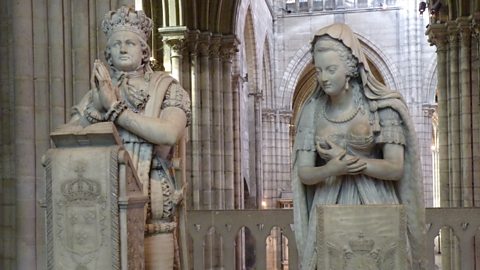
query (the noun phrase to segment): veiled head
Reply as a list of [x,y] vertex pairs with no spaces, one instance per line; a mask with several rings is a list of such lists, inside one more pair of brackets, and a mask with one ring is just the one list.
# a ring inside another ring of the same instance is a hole
[[311,44],[312,44],[312,52],[313,54],[315,45],[319,39],[329,38],[334,41],[336,41],[348,50],[351,55],[356,59],[357,71],[363,83],[367,82],[367,75],[370,71],[366,59],[359,41],[357,37],[350,28],[350,27],[345,24],[340,23],[336,23],[323,28],[316,32]]

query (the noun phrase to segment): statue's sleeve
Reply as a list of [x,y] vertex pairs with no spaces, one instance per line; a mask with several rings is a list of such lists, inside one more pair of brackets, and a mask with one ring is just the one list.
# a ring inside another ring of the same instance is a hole
[[191,108],[191,104],[189,96],[187,92],[177,83],[172,83],[167,90],[163,101],[160,109],[164,109],[168,107],[175,107],[179,108],[184,111],[187,119],[187,126],[191,125],[191,115],[192,117]]
[[391,108],[387,107],[388,108],[380,109],[379,112],[380,124],[381,128],[380,133],[376,138],[376,142],[385,144],[385,143],[405,145],[406,144],[405,133],[405,129],[402,120],[400,116],[396,111]]
[[305,106],[300,112],[300,116],[296,124],[296,134],[294,144],[294,151],[316,151],[314,138],[315,134],[315,130],[313,118],[315,113],[314,102],[309,101]]

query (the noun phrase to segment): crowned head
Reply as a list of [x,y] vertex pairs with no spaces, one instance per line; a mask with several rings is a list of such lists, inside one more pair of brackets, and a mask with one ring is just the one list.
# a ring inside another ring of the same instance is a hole
[[150,36],[152,30],[153,24],[151,19],[147,17],[145,13],[141,10],[137,11],[129,7],[123,6],[115,11],[110,11],[105,14],[105,18],[102,22],[102,29],[108,40],[115,32],[122,31],[128,31],[136,33],[141,38],[146,42]]
[[[115,11],[110,11],[106,14],[102,24],[102,29],[107,38],[107,45],[105,51],[105,58],[110,66],[113,70],[128,71],[132,71],[142,67],[148,70],[150,63],[150,58],[151,54],[147,41],[152,30],[152,20],[146,16],[143,11],[136,11],[129,7],[123,6]],[[133,45],[139,49],[131,48],[127,51],[123,50],[119,53],[118,43],[126,42]]]

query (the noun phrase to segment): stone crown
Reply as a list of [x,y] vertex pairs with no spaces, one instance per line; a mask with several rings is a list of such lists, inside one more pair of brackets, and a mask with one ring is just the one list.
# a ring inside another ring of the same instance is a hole
[[137,34],[146,41],[149,37],[151,33],[153,25],[152,20],[146,16],[144,12],[140,10],[136,11],[129,7],[123,6],[115,11],[110,11],[105,14],[105,18],[102,22],[102,29],[108,39],[114,33],[120,31],[129,31],[133,32]]
[[96,201],[99,196],[101,192],[101,187],[99,183],[89,179],[80,176],[76,180],[66,182],[62,185],[61,189],[63,194],[67,200],[71,202],[76,201]]
[[368,252],[372,250],[375,243],[373,240],[369,239],[365,239],[363,234],[359,234],[358,239],[348,241],[352,251],[357,252]]

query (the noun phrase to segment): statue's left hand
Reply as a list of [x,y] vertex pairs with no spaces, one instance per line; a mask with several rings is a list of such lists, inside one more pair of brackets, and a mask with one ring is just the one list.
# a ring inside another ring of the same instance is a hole
[[316,139],[316,149],[318,153],[321,157],[327,161],[328,161],[341,155],[345,153],[345,149],[344,149],[338,145],[327,139],[323,140],[318,137]]
[[107,69],[103,63],[98,60],[96,60],[94,64],[93,70],[94,78],[96,85],[95,91],[97,91],[98,97],[101,104],[105,111],[108,111],[111,107],[118,99],[113,86],[110,75]]

